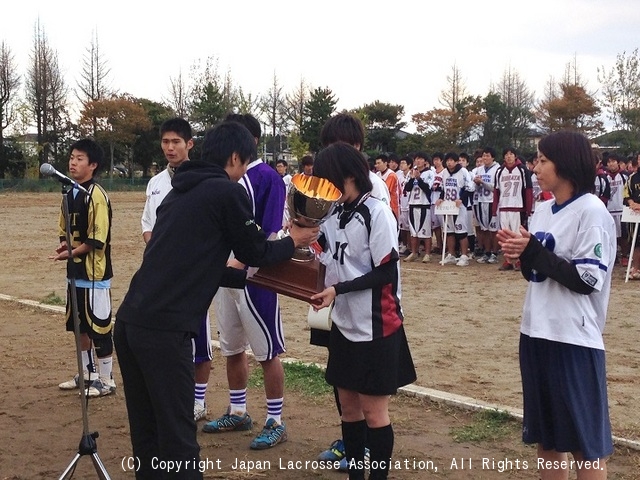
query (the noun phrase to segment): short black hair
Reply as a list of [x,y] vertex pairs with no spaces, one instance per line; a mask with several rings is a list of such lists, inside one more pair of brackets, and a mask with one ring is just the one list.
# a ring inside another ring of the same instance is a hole
[[261,137],[261,128],[260,123],[255,117],[250,114],[240,114],[230,113],[226,116],[224,121],[234,121],[242,124],[249,130],[253,137],[259,140]]
[[280,159],[275,162],[275,165],[285,165],[283,166],[288,167],[288,163],[287,161],[283,159]]
[[182,118],[177,117],[166,120],[162,123],[159,130],[160,137],[167,132],[174,132],[184,140],[187,142],[192,139],[192,129],[188,121]]
[[492,158],[495,158],[496,156],[496,152],[494,148],[492,147],[486,146],[482,151],[483,154],[486,153],[490,154]]
[[240,157],[243,163],[248,163],[251,159],[256,157],[256,146],[254,138],[250,131],[243,124],[233,121],[225,121],[206,131],[202,146],[201,160],[208,163],[212,163],[220,166],[224,168],[233,154],[237,153]]
[[96,167],[93,172],[92,176],[94,176],[101,171],[104,165],[104,151],[96,141],[91,138],[84,138],[73,143],[70,147],[69,152],[71,153],[74,149],[87,154],[89,164],[96,164]]
[[344,182],[346,178],[352,177],[360,193],[370,192],[373,189],[369,174],[370,173],[367,162],[361,152],[351,145],[344,142],[336,142],[322,149],[316,156],[314,167],[314,176],[327,179],[332,183],[344,194]]
[[558,131],[543,137],[538,144],[538,150],[555,165],[558,176],[571,182],[574,187],[574,195],[591,192],[595,181],[597,160],[589,141],[583,134],[570,131]]
[[423,158],[425,161],[430,162],[431,162],[431,158],[426,152],[422,151],[416,151],[414,155],[414,161],[416,157],[417,158]]
[[514,156],[518,157],[518,153],[517,150],[513,147],[509,146],[509,147],[504,148],[502,153],[503,157],[508,153],[510,152],[514,154]]
[[447,152],[444,156],[444,157],[443,161],[446,162],[446,160],[451,159],[452,159],[457,162],[459,160],[459,156],[456,152],[450,151],[452,152]]
[[353,146],[358,145],[361,150],[364,146],[365,133],[363,123],[359,118],[354,115],[346,113],[339,113],[329,118],[322,127],[320,135],[321,144],[324,147],[336,142],[345,142]]

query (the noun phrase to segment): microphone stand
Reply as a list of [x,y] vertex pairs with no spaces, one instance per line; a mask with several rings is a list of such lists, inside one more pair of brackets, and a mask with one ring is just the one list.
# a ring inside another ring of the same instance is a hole
[[[82,355],[80,331],[80,323],[78,311],[78,304],[75,278],[73,274],[69,274],[71,311],[74,325],[78,374],[78,382],[82,409],[83,431],[79,446],[78,451],[58,480],[64,480],[72,477],[79,459],[85,455],[90,455],[99,479],[104,480],[110,480],[110,477],[98,455],[96,440],[99,436],[98,431],[89,433],[88,418],[87,389],[84,382],[84,368],[82,364]],[[67,195],[71,187],[62,186],[62,198],[63,213],[65,220],[65,231],[68,253],[68,264],[72,266],[73,260],[72,256],[71,223]],[[85,195],[81,190],[77,195]],[[70,267],[69,272],[74,271]]]

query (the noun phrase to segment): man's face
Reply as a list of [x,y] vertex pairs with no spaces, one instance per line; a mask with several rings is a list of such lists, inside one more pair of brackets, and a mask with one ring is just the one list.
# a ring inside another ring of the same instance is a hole
[[97,163],[89,163],[89,157],[85,152],[75,149],[71,153],[69,161],[69,168],[70,176],[79,183],[83,183],[89,180],[93,177],[93,173],[97,167]]
[[490,153],[486,152],[482,154],[482,159],[485,166],[489,166],[494,162],[494,158]]
[[383,172],[388,168],[387,163],[385,162],[381,159],[376,159],[375,162],[375,166],[376,170],[382,173]]
[[399,168],[399,163],[394,160],[390,160],[388,164],[388,167],[392,169],[393,171],[397,171]]
[[276,170],[280,176],[284,176],[286,173],[286,166],[283,164],[280,163],[276,164]]
[[408,164],[407,164],[406,160],[401,160],[399,164],[399,168],[402,172],[406,172],[409,168]]
[[249,164],[250,158],[242,159],[238,153],[234,152],[231,157],[228,161],[225,170],[229,176],[232,181],[236,182],[241,179],[246,172]]
[[454,158],[447,158],[446,162],[446,166],[448,170],[453,170],[455,167],[457,163],[456,159]]
[[161,146],[164,154],[170,166],[175,167],[179,166],[184,161],[188,159],[189,151],[193,146],[193,142],[191,139],[187,142],[175,132],[166,132],[162,134],[161,142]]
[[303,167],[303,171],[302,173],[309,176],[313,175],[313,166],[312,164],[310,165],[304,165]]
[[607,160],[607,169],[611,172],[617,172],[619,169],[619,165],[617,160],[613,158]]
[[420,171],[424,169],[426,161],[425,160],[423,157],[416,157],[414,160],[414,167],[416,167]]
[[504,161],[506,165],[510,167],[514,165],[516,160],[516,156],[513,152],[509,151],[504,155]]
[[432,161],[434,165],[435,168],[436,166],[436,169],[441,169],[443,164],[442,161],[443,160],[439,157],[433,157]]

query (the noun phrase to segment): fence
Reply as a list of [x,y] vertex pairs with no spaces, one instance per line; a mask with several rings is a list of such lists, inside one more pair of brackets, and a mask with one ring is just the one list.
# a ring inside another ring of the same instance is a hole
[[[6,193],[9,192],[59,192],[62,185],[55,180],[50,178],[42,179],[0,179],[0,192]],[[144,191],[150,178],[102,178],[97,181],[108,191]]]

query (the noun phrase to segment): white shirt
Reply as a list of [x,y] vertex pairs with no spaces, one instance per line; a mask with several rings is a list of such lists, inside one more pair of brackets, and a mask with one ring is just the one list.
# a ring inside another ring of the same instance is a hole
[[148,183],[146,189],[146,201],[141,220],[142,232],[150,232],[152,231],[156,221],[156,210],[166,196],[172,189],[171,180],[168,168],[151,178]]

